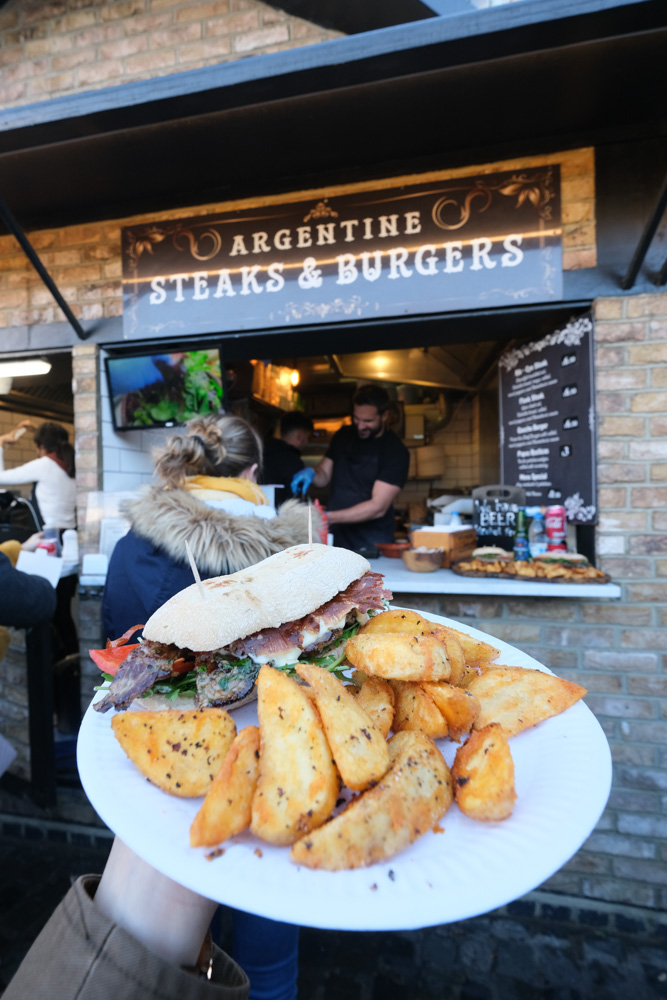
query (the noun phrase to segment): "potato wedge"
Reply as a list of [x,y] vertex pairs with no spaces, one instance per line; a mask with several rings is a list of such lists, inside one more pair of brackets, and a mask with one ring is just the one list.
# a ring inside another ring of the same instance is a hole
[[377,783],[389,766],[389,753],[384,736],[358,701],[333,674],[316,665],[298,662],[296,669],[299,676],[309,684],[314,694],[324,731],[343,783],[353,791],[361,791]]
[[454,634],[459,640],[462,646],[465,662],[467,666],[472,667],[494,660],[500,654],[500,650],[489,643],[476,639],[464,632],[447,626],[448,630]]
[[283,673],[268,666],[262,666],[257,681],[260,736],[260,770],[252,806],[251,829],[256,836],[273,844],[286,845],[323,823],[333,811],[339,790],[338,773],[317,710],[302,687]]
[[466,678],[466,665],[463,647],[456,634],[448,628],[424,619],[422,635],[429,635],[435,638],[443,644],[450,662],[450,673],[449,682],[457,686],[462,684]]
[[421,732],[433,739],[445,738],[448,733],[447,722],[431,697],[422,685],[416,682],[393,680],[390,683],[394,691],[395,697],[395,705],[393,727],[394,731],[414,731]]
[[389,741],[391,768],[377,786],[352,801],[345,811],[318,829],[298,840],[292,848],[290,856],[293,861],[306,867],[333,871],[363,867],[390,858],[434,826],[445,813],[453,800],[453,782],[449,769],[435,744],[423,734],[414,732],[400,732]]
[[191,847],[213,846],[224,841],[248,828],[251,820],[251,807],[259,770],[259,750],[260,740],[258,726],[249,726],[242,730],[235,738],[190,828],[190,843]]
[[507,737],[499,724],[493,723],[472,734],[465,744],[458,749],[452,769],[457,804],[463,813],[473,819],[486,822],[503,820],[511,814],[516,798],[513,762]]
[[452,630],[432,621],[420,613],[407,609],[391,609],[373,617],[360,629],[361,633],[370,634],[382,634],[396,632],[412,635],[433,635],[444,645],[450,662],[450,683],[459,685],[466,677],[464,652],[457,634]]
[[508,736],[512,736],[564,711],[586,695],[587,689],[577,684],[537,670],[507,666],[498,666],[485,671],[471,682],[467,688],[480,702],[480,712],[474,724],[475,729],[482,729],[491,723],[497,722],[502,726]]
[[142,773],[153,783],[170,794],[182,797],[197,797],[207,793],[236,735],[236,725],[227,711],[217,708],[201,710],[128,711],[115,714],[111,721],[112,730],[127,755]]
[[390,683],[382,678],[369,676],[361,685],[356,694],[357,702],[368,714],[385,739],[391,730],[394,715],[395,695]]
[[366,673],[390,679],[413,680],[448,680],[451,672],[451,665],[444,645],[433,636],[419,636],[403,633],[367,634],[360,632],[346,642],[346,657],[351,664]]
[[479,700],[470,692],[445,682],[434,683],[428,682],[423,682],[422,686],[425,692],[429,695],[444,718],[447,725],[449,738],[455,742],[460,742],[462,737],[469,734],[480,710]]
[[418,612],[407,609],[390,609],[371,617],[361,628],[359,634],[380,634],[398,632],[404,632],[415,635],[419,633],[424,616]]

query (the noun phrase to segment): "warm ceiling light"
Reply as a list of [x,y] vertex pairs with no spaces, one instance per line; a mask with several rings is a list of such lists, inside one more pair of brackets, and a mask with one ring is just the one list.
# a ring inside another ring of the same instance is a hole
[[291,374],[290,379],[292,386],[295,387],[299,384],[300,380],[300,375],[297,370],[293,370]]
[[40,359],[24,359],[22,360],[16,360],[0,362],[0,378],[11,378],[25,376],[43,375],[49,373],[52,367],[50,362]]

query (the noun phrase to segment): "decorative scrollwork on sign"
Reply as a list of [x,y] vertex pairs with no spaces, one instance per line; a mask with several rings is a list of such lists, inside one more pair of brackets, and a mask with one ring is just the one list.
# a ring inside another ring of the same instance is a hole
[[[172,242],[175,248],[180,251],[186,249],[179,242],[183,236],[187,240],[191,254],[195,259],[202,261],[209,260],[217,255],[220,250],[222,243],[221,235],[214,229],[207,229],[197,237],[191,230],[181,229],[175,232],[172,238]],[[202,247],[202,243],[209,240],[212,242],[209,250],[205,252]]]
[[577,318],[569,323],[562,329],[549,334],[540,340],[521,347],[516,348],[506,352],[500,357],[498,364],[505,371],[512,371],[523,358],[533,353],[538,353],[548,347],[555,345],[563,345],[568,347],[579,346],[585,334],[592,332],[593,326],[590,316],[586,315]]
[[370,304],[363,301],[360,296],[353,296],[347,300],[338,298],[329,302],[315,302],[309,301],[302,303],[288,302],[285,307],[276,313],[287,322],[294,320],[301,320],[305,318],[317,318],[322,320],[334,314],[351,315],[362,315],[364,310]]
[[304,222],[308,222],[312,219],[317,219],[330,217],[337,218],[340,214],[332,208],[328,203],[328,198],[325,198],[316,203],[316,204],[303,219]]
[[152,226],[140,235],[138,235],[132,230],[126,230],[127,250],[128,258],[133,269],[137,267],[139,258],[145,253],[153,254],[153,246],[166,238],[166,234],[164,230],[156,226]]
[[567,520],[573,522],[590,523],[596,515],[596,506],[593,504],[587,506],[578,491],[572,495],[565,498],[563,502],[566,512]]
[[[532,174],[522,173],[512,175],[509,180],[504,180],[496,184],[489,184],[481,178],[476,179],[473,187],[454,186],[444,189],[443,195],[434,205],[432,211],[432,219],[439,228],[451,231],[462,228],[469,221],[475,199],[482,199],[475,206],[480,214],[489,208],[496,192],[504,196],[517,198],[515,208],[519,208],[528,200],[535,208],[540,218],[546,221],[552,219],[552,207],[551,202],[555,195],[553,185],[553,171],[550,167],[543,171]],[[454,220],[446,221],[446,214],[454,215]]]
[[[490,206],[492,199],[492,194],[490,189],[478,183],[473,189],[468,191],[462,204],[449,192],[464,190],[460,188],[453,188],[436,202],[432,210],[432,216],[435,223],[438,227],[447,230],[455,230],[464,226],[469,220],[471,212],[472,203],[475,198],[482,197],[485,201],[479,208],[480,213],[485,211]],[[443,213],[451,206],[458,210],[459,216],[457,222],[447,223],[443,217]]]
[[554,196],[553,183],[553,170],[549,167],[546,171],[529,176],[525,173],[513,175],[510,180],[497,187],[498,192],[508,197],[517,196],[516,208],[521,207],[527,199],[537,210],[540,217],[546,220],[552,218],[552,207],[550,203]]

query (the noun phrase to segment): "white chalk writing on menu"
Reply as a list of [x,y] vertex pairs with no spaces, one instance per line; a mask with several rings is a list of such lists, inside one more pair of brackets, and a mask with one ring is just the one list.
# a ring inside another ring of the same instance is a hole
[[501,477],[506,484],[524,488],[527,506],[557,504],[565,506],[568,520],[582,524],[595,522],[597,518],[592,318],[587,313],[540,340],[512,349],[501,356],[499,363],[499,393],[501,436]]

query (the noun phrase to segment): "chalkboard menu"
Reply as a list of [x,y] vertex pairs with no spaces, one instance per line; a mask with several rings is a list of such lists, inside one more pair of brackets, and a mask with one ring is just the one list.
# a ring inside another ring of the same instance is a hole
[[476,529],[478,546],[493,546],[503,548],[509,551],[513,550],[516,527],[516,517],[519,507],[525,505],[525,492],[521,489],[498,484],[491,486],[477,488],[472,491],[473,505],[473,525]]
[[499,381],[501,476],[504,483],[521,487],[525,491],[526,505],[563,505],[570,523],[589,524],[597,522],[597,501],[593,345],[593,325],[591,315],[587,314],[570,322],[563,328],[539,340],[505,352],[499,360]]

